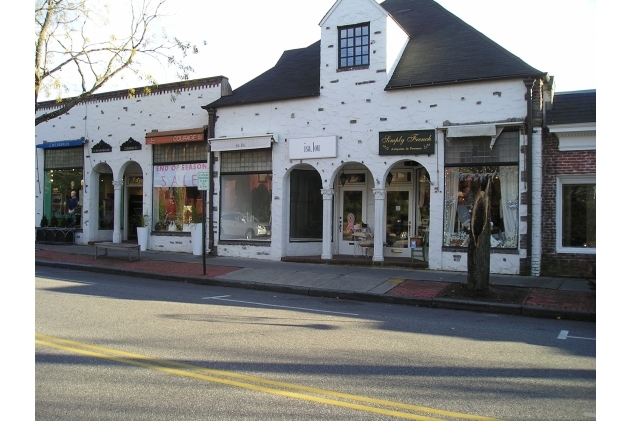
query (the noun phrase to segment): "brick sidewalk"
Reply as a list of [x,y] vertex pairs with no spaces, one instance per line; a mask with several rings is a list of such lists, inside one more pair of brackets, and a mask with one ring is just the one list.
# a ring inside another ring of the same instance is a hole
[[[171,275],[202,279],[207,279],[222,276],[240,269],[239,267],[228,266],[206,265],[206,275],[203,274],[203,264],[196,262],[178,262],[148,259],[131,261],[125,256],[109,256],[96,258],[92,255],[67,253],[44,249],[35,249],[35,258],[44,261],[68,263],[108,269],[121,269],[131,272],[161,275]],[[595,316],[596,312],[596,298],[594,292],[584,292],[564,291],[555,289],[529,288],[525,297],[521,303],[515,303],[527,308],[576,312],[588,314]],[[440,298],[445,288],[454,286],[453,282],[427,281],[405,279],[384,294],[393,297],[425,298],[429,299]],[[446,297],[447,298],[466,301],[468,298]]]
[[209,278],[221,276],[241,269],[237,267],[206,265],[206,275],[203,274],[203,266],[201,263],[183,262],[178,262],[154,260],[140,260],[130,261],[125,257],[116,257],[112,256],[95,258],[89,255],[67,253],[41,249],[36,249],[35,254],[36,259],[100,267],[107,268],[114,268],[128,270],[132,272],[142,272],[160,274],[168,274],[192,277]]

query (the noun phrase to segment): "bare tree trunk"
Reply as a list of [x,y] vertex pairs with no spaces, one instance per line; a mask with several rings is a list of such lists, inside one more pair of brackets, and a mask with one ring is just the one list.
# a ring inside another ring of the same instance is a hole
[[467,285],[469,290],[484,291],[489,288],[490,260],[490,211],[492,188],[492,183],[487,179],[483,183],[474,200],[471,219],[471,230],[469,234],[469,241],[467,254],[468,260],[468,270]]

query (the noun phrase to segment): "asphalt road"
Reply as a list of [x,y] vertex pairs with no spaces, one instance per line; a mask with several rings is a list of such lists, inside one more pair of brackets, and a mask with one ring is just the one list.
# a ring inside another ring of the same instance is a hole
[[596,327],[594,323],[497,315],[331,299],[248,290],[167,282],[41,267],[36,267],[36,306],[35,407],[37,420],[322,420],[409,419],[432,420],[472,419],[485,420],[588,420],[596,418]]

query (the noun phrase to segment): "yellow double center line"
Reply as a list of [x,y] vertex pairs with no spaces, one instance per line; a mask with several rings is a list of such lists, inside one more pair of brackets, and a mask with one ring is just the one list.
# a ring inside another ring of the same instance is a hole
[[[432,414],[450,418],[483,421],[502,421],[494,418],[440,410],[436,409],[326,390],[271,380],[235,373],[205,368],[197,366],[149,357],[141,355],[40,334],[36,334],[35,344],[96,358],[100,358],[172,374],[276,395],[346,408],[396,417],[405,419],[425,421],[444,421],[445,418],[435,418],[409,412]],[[360,402],[374,406],[366,405],[347,401]],[[397,410],[411,411],[402,412]]]

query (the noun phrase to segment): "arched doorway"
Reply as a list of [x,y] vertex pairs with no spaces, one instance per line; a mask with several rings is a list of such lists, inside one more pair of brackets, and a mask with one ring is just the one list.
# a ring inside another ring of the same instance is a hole
[[389,172],[386,178],[385,219],[384,224],[385,228],[383,257],[411,257],[411,249],[418,247],[422,247],[428,238],[429,226],[430,188],[431,184],[427,170],[416,161],[404,161],[395,165]]
[[142,170],[139,164],[132,162],[125,169],[123,198],[124,232],[124,240],[137,240],[137,233],[134,215],[143,214],[143,175]]

